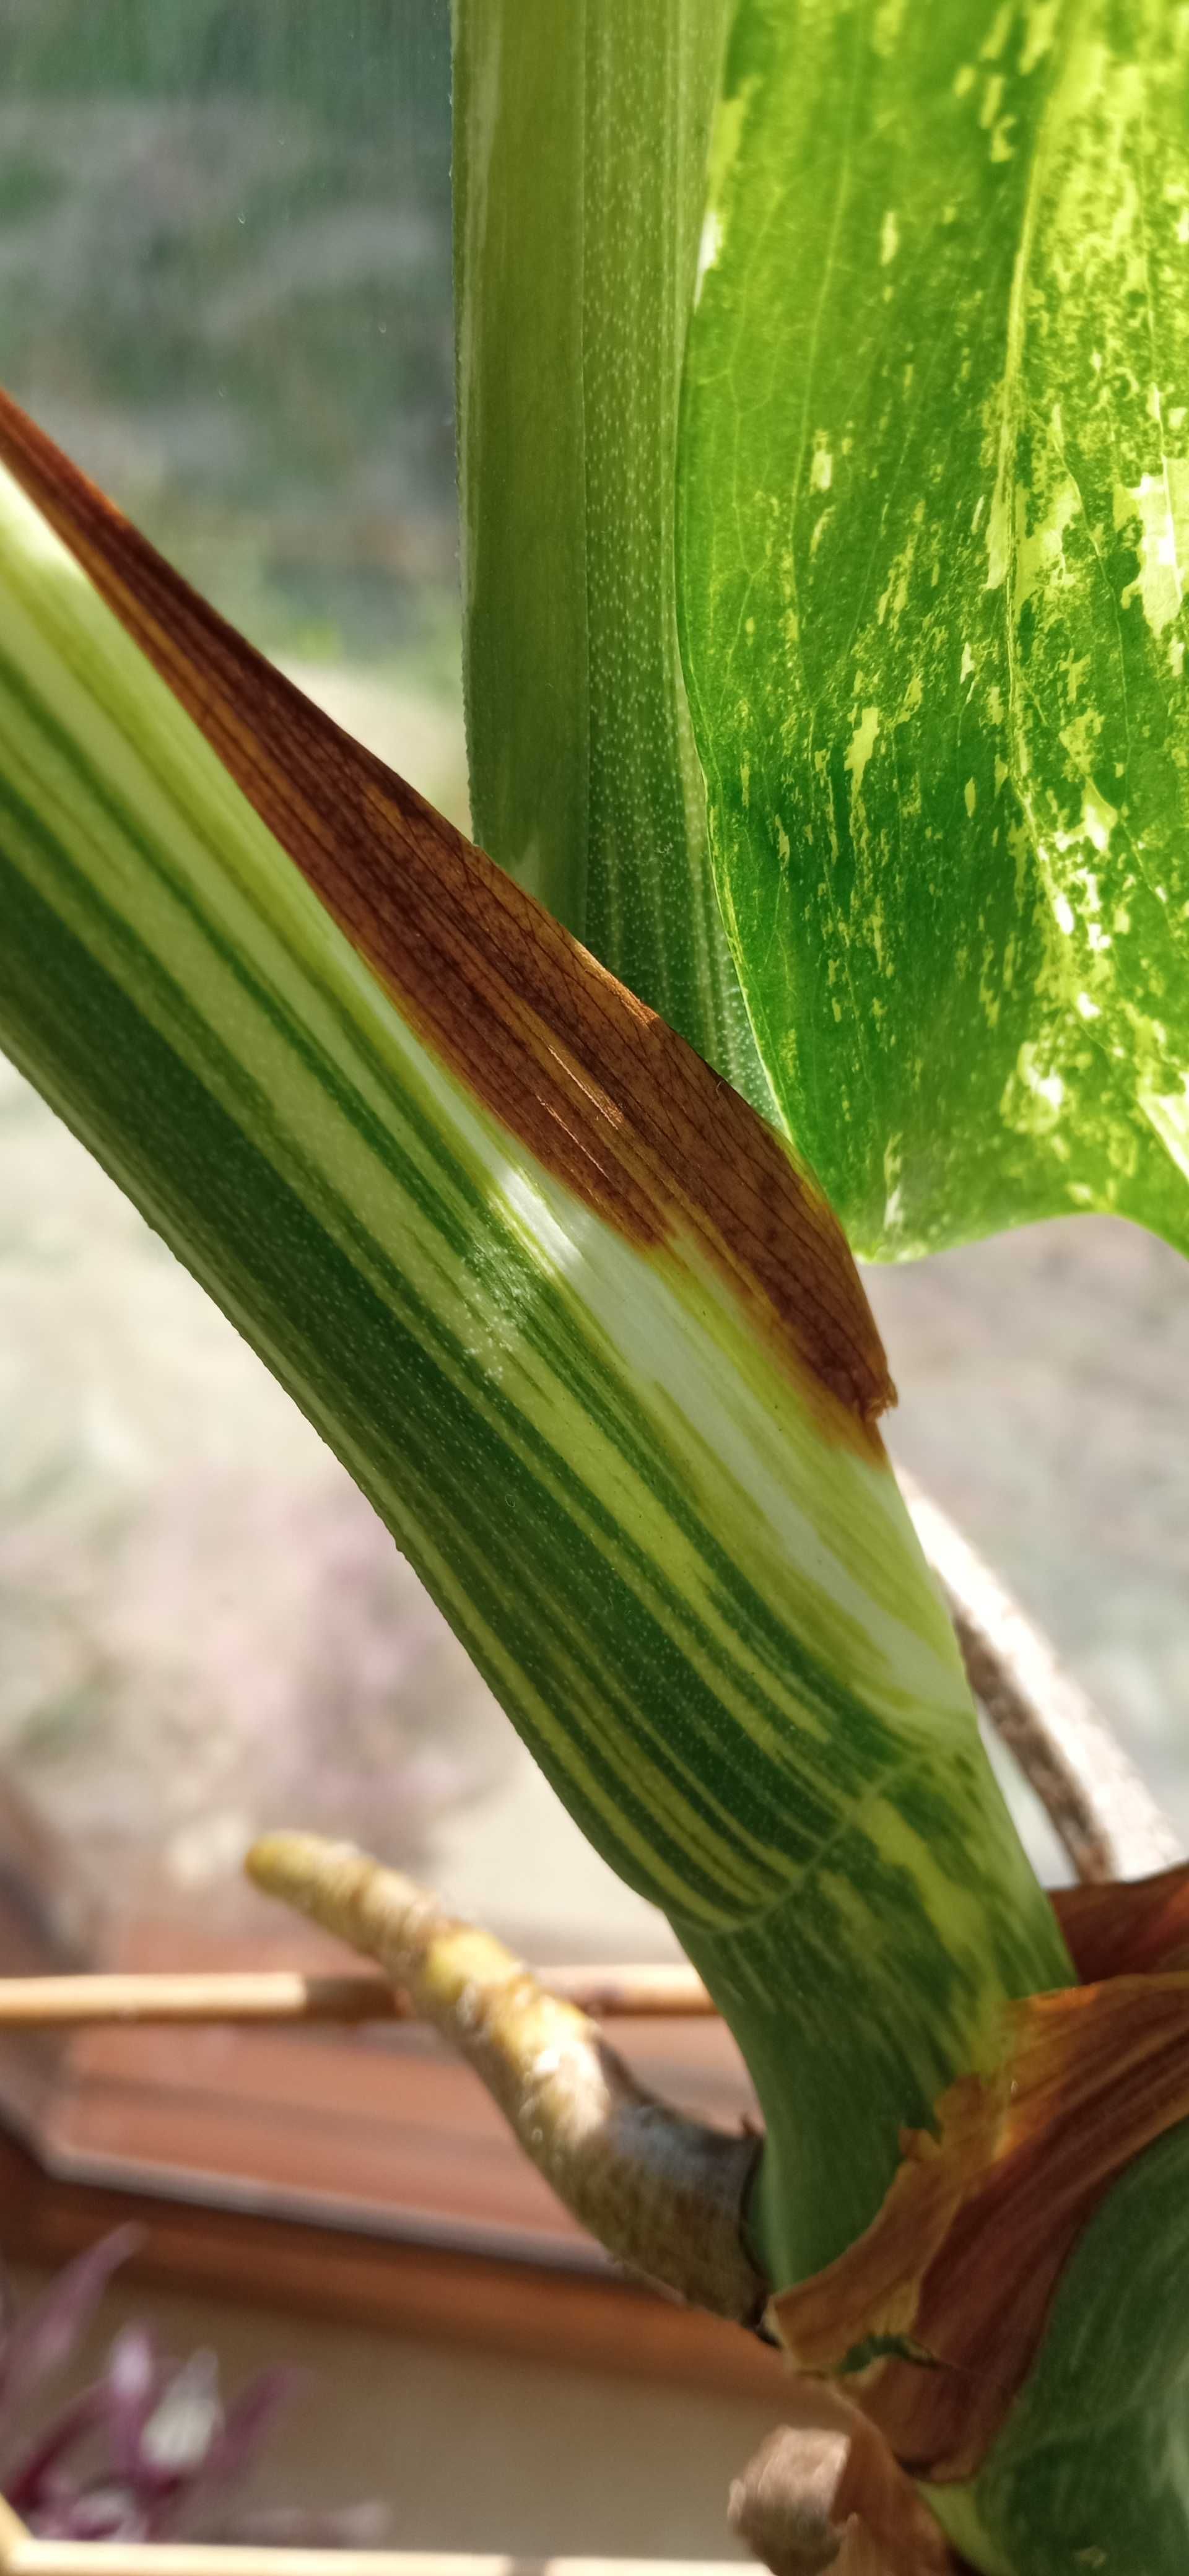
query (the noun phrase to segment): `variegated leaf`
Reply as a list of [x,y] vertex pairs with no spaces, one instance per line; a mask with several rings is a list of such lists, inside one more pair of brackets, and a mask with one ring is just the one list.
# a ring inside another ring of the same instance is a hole
[[1034,1217],[1098,1208],[1133,1216],[1189,1246],[1189,705],[1183,577],[1189,529],[1189,17],[1154,0],[741,0],[725,78],[684,411],[679,582],[691,706],[710,789],[713,854],[736,962],[766,1067],[786,1118],[861,1252],[895,1258]]
[[898,2127],[991,2042],[1001,1996],[1064,1980],[1067,1955],[990,1780],[947,1618],[926,1573],[874,1423],[888,1392],[883,1356],[845,1244],[820,1194],[769,1127],[510,880],[309,705],[203,605],[10,404],[1,408],[0,448],[32,500],[4,482],[0,523],[0,1031],[11,1051],[208,1285],[340,1454],[392,1528],[577,1819],[625,1878],[663,1905],[734,2025],[770,2124],[758,2223],[772,2277],[791,2280],[839,2250],[872,2215],[894,2165]]

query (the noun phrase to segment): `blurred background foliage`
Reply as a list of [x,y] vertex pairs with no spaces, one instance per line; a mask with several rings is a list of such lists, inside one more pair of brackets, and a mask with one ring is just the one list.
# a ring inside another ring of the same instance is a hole
[[416,659],[419,676],[458,688],[450,286],[449,24],[446,0],[251,0],[2,0],[0,7],[0,375],[270,654],[319,661]]

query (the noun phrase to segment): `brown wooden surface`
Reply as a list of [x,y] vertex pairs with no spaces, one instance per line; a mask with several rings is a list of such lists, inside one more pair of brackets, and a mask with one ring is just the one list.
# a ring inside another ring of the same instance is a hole
[[[778,2407],[782,2364],[752,2336],[619,2278],[524,2160],[477,2081],[420,2027],[243,2026],[34,2030],[0,2034],[0,2253],[12,2260],[54,2266],[129,2216],[147,2229],[139,2269],[169,2285],[434,2338],[751,2395],[769,2393]],[[204,1931],[197,1916],[121,1915],[82,1902],[70,1865],[20,1806],[0,1788],[0,1974],[45,1974],[77,1969],[343,1969],[347,1954],[295,1919],[235,1940]],[[685,2020],[616,2024],[616,2038],[646,2081],[729,2126],[752,2108],[743,2069],[721,2022]]]
[[[15,2080],[22,2100],[35,2105],[37,2148],[55,2171],[74,2179],[185,2188],[275,2213],[352,2219],[381,2231],[588,2270],[604,2261],[527,2163],[473,2075],[421,2027],[111,2027],[4,2035],[0,2048],[0,2100]],[[617,2023],[616,2041],[645,2081],[728,2127],[755,2108],[737,2054],[721,2022]],[[125,1969],[295,1966],[315,1973],[340,1967],[346,1954],[306,1926],[280,1919],[276,1934],[249,1944],[200,1936],[192,1924],[142,1918],[111,1926],[98,1966]]]
[[780,2357],[745,2332],[610,2275],[587,2274],[376,2238],[363,2229],[297,2223],[53,2179],[10,2140],[0,2135],[0,2250],[8,2259],[52,2267],[67,2260],[107,2229],[132,2218],[146,2230],[133,2268],[141,2277],[179,2289],[498,2352],[558,2361],[750,2397],[769,2398],[778,2410],[785,2376]]

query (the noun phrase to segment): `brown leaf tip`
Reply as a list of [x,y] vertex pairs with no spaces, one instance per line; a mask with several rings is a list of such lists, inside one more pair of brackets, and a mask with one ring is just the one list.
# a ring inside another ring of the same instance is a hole
[[549,1172],[641,1248],[695,1249],[742,1303],[752,1333],[813,1406],[823,1433],[883,1456],[873,1422],[894,1396],[877,1330],[845,1238],[815,1183],[768,1125],[670,1029],[612,976],[538,904],[407,785],[338,728],[223,620],[11,401],[0,393],[0,455],[212,746],[225,768],[423,1040]]

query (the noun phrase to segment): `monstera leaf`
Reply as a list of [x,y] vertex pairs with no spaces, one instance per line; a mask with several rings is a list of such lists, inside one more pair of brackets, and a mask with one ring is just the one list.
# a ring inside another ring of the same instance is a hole
[[[1189,469],[1175,461],[1189,394],[1177,377],[1189,218],[1182,104],[1189,40],[1182,9],[1019,0],[740,0],[740,6],[458,0],[459,363],[470,738],[479,813],[495,857],[542,893],[651,1002],[669,994],[688,1037],[737,1081],[727,979],[673,978],[704,919],[705,853],[683,740],[692,712],[722,918],[770,1091],[748,1087],[819,1171],[862,1250],[897,1256],[1054,1211],[1116,1207],[1187,1241],[1185,910],[1179,524]],[[1189,2004],[1183,1872],[1137,1890],[1088,1890],[1060,1915],[1083,1979],[1003,2013],[997,2050],[930,2103],[874,2220],[769,2311],[804,2371],[840,2373],[969,2563],[988,2576],[1076,2576],[1087,2566],[1178,2576],[1186,2561],[1185,2303],[1177,2266],[1189,2149]],[[797,1888],[781,1944],[750,1955],[767,1985],[795,1985],[826,2125],[841,2140],[869,2074],[853,2048],[874,1959],[844,2000],[826,1963],[871,1868],[844,1831]],[[831,2561],[841,2534],[807,2527],[797,2440],[756,2463],[770,2565]],[[958,1992],[965,1978],[946,1817],[890,1787],[898,1822],[871,1820],[882,1870],[942,1865]],[[805,2253],[768,2215],[796,2187],[782,2142],[769,2140],[759,2178],[765,2260]],[[742,1982],[716,1987],[757,2065]],[[664,644],[673,578],[689,699]],[[889,2535],[888,2570],[942,2563]],[[685,348],[678,425],[666,388]],[[839,1910],[818,1916],[823,1870]]]
[[1091,1208],[1128,1214],[1189,1247],[1189,713],[1183,573],[1189,548],[1189,18],[1147,0],[741,0],[724,74],[685,387],[680,476],[679,598],[691,708],[708,784],[713,860],[732,949],[761,1054],[781,1109],[862,1253],[901,1257],[1031,1218]]
[[770,1127],[526,894],[325,718],[209,610],[14,407],[0,402],[0,451],[24,486],[0,485],[0,1036],[289,1386],[375,1504],[589,1837],[626,1879],[664,1908],[733,2022],[769,2114],[759,2222],[773,2278],[793,2278],[841,2249],[872,2214],[896,2159],[899,2124],[992,2045],[1003,1997],[1065,1979],[1067,1956],[984,1762],[957,1650],[884,1454],[876,1418],[891,1394],[883,1354],[844,1240],[817,1188]]
[[[620,984],[543,905],[317,713],[207,608],[13,407],[0,402],[0,1033],[252,1340],[372,1497],[592,1841],[667,1914],[738,2037],[766,2114],[745,2216],[722,2306],[749,2317],[758,2291],[804,2367],[844,2371],[984,2576],[1069,2576],[1088,2563],[1180,2576],[1187,2525],[1184,2299],[1176,2265],[1189,2143],[1184,1881],[1141,1891],[1136,1952],[1083,1938],[1036,1887],[986,1767],[954,1642],[881,1449],[885,1358],[810,1150],[866,1246],[901,1250],[1053,1206],[1113,1204],[1175,1227],[1185,1094],[1175,1016],[1178,573],[1174,290],[1161,255],[1179,228],[1175,89],[1189,43],[1181,10],[743,4],[730,31],[712,0],[467,7],[457,15],[469,693],[478,796],[498,847],[645,989]],[[337,1848],[322,1920],[379,1933],[379,1950],[479,2057],[499,2021],[511,2111],[532,2143],[572,2031],[487,1944]],[[681,447],[684,637],[729,949],[717,925],[676,640],[673,499]],[[285,1835],[256,1854],[257,1875],[305,1900],[309,1852]],[[679,433],[677,391],[700,242],[701,285]],[[586,2098],[587,2144],[609,2147],[599,2090]],[[653,2109],[626,2085],[618,2109],[651,2137]],[[723,1074],[788,1121],[792,1150]],[[507,315],[509,359],[475,316]],[[524,350],[541,418],[524,432]]]

